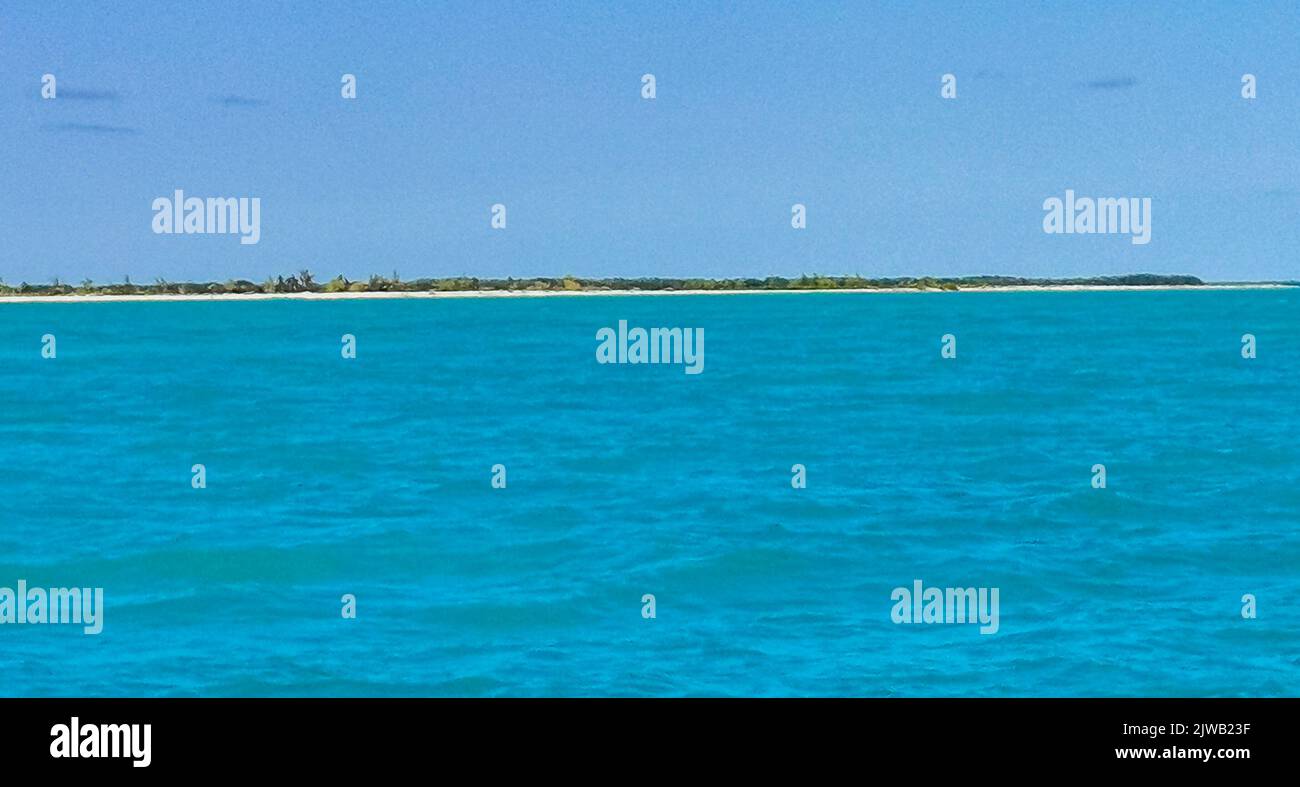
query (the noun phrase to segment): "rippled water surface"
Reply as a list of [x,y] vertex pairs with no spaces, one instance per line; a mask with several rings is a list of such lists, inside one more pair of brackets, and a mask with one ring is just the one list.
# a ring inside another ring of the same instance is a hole
[[[0,625],[0,695],[1297,695],[1300,678],[1300,294],[1294,291],[841,294],[444,300],[0,304],[0,585],[103,586],[107,607],[103,634],[86,637],[77,626]],[[597,365],[595,332],[624,318],[632,325],[705,328],[705,373],[687,376],[680,366]],[[890,590],[913,583],[1000,588],[1000,631],[983,637],[974,625],[894,625]],[[1258,359],[1241,358],[1241,334],[1258,336]],[[358,358],[340,358],[340,336],[357,336]],[[1243,620],[1241,596],[1258,596],[1258,620]],[[942,334],[957,336],[958,358],[940,358]],[[340,597],[356,594],[358,619],[342,619]],[[58,358],[41,359],[40,337],[55,334]],[[193,464],[207,466],[207,489],[190,488]],[[807,466],[807,489],[791,488],[792,464]],[[508,488],[491,488],[491,466],[506,465]],[[1107,489],[1090,487],[1094,463],[1106,464]],[[644,593],[656,595],[657,619],[641,618]]]

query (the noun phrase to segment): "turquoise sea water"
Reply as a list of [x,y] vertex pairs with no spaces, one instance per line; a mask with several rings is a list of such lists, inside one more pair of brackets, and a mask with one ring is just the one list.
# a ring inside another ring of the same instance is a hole
[[[104,633],[86,637],[77,626],[0,625],[0,695],[1297,695],[1300,681],[1300,291],[873,294],[445,300],[0,304],[0,585],[103,586],[106,596]],[[597,365],[595,332],[623,318],[635,325],[705,328],[705,373],[691,377],[679,366]],[[890,592],[917,579],[933,586],[999,587],[1000,631],[983,637],[974,625],[894,625]],[[1241,358],[1241,335],[1258,336],[1258,359]],[[358,358],[340,358],[342,334],[357,335]],[[958,358],[940,358],[942,334],[957,335]],[[1258,596],[1258,620],[1242,619],[1242,595]],[[357,595],[357,620],[341,618],[342,594]],[[791,488],[792,464],[807,465],[808,488]],[[191,489],[192,464],[207,466],[207,489]],[[41,335],[56,335],[58,358],[41,358]],[[491,466],[506,465],[508,488],[491,488]],[[1107,489],[1091,488],[1093,464],[1106,464]],[[641,618],[644,593],[656,595],[657,619]]]

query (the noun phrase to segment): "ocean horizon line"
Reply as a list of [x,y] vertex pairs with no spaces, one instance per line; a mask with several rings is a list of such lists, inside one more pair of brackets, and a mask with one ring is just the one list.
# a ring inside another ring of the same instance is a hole
[[170,282],[160,279],[151,284],[122,283],[97,285],[88,280],[77,286],[64,283],[6,285],[0,279],[0,303],[35,302],[161,301],[298,299],[305,300],[332,300],[365,298],[520,297],[762,294],[799,293],[1033,292],[1284,289],[1300,286],[1298,281],[1205,281],[1190,275],[1138,274],[1087,277],[1043,278],[1000,276],[866,278],[861,276],[821,276],[745,278],[581,278],[572,276],[493,279],[471,277],[400,279],[395,272],[391,278],[373,275],[365,280],[350,281],[341,275],[321,285],[305,270],[294,275],[269,278],[260,284],[242,278],[223,282]]

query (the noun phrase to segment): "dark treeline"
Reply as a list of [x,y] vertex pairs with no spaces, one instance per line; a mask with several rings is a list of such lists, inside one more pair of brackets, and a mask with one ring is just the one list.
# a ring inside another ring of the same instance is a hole
[[9,285],[0,280],[0,295],[149,295],[383,292],[517,291],[591,291],[616,290],[663,291],[705,291],[887,289],[952,290],[995,287],[1085,285],[1090,286],[1140,286],[1201,285],[1205,283],[1195,276],[1143,274],[1082,278],[1042,279],[1002,276],[869,278],[860,276],[805,275],[795,278],[778,277],[717,279],[701,278],[581,278],[577,277],[484,279],[472,277],[402,279],[395,273],[390,277],[372,275],[368,279],[350,280],[342,276],[320,282],[306,269],[290,276],[277,276],[259,283],[242,279],[223,282],[171,282],[161,279],[148,284],[132,283],[129,279],[117,284],[97,284],[88,280],[75,285],[56,280],[52,283]]

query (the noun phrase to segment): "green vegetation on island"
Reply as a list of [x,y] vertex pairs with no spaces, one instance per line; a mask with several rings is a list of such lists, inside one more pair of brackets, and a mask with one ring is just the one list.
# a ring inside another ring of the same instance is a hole
[[805,275],[795,278],[771,276],[763,278],[587,278],[568,276],[557,278],[484,278],[470,277],[401,279],[395,271],[391,277],[372,275],[367,279],[350,280],[341,275],[322,283],[309,271],[303,270],[292,275],[271,277],[260,283],[242,279],[219,282],[171,282],[159,278],[150,284],[132,283],[128,277],[120,284],[97,284],[88,280],[75,285],[55,279],[52,283],[8,285],[0,278],[0,296],[113,296],[403,292],[638,291],[790,291],[875,289],[950,290],[974,290],[983,288],[1085,286],[1097,287],[1172,286],[1201,286],[1206,284],[1197,277],[1185,275],[1136,274],[1117,276],[1050,279],[998,276],[869,278],[858,275],[844,276]]

